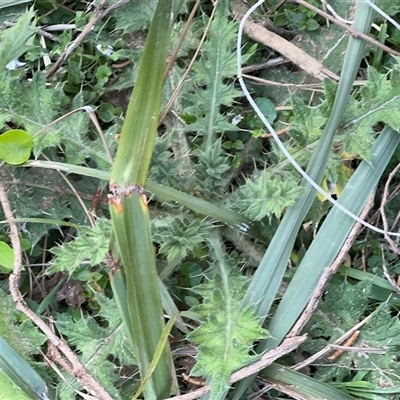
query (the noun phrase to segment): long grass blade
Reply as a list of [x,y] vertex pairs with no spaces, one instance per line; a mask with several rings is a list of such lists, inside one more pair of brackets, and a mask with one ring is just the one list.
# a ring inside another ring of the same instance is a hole
[[[164,199],[174,201],[192,210],[197,213],[208,216],[218,221],[220,221],[236,229],[240,232],[248,235],[254,238],[264,241],[265,239],[262,234],[259,226],[241,215],[231,210],[226,209],[221,206],[165,186],[148,179],[145,184],[145,189],[150,192]],[[28,167],[35,167],[58,170],[69,173],[74,173],[79,175],[91,177],[106,181],[110,181],[110,173],[105,171],[69,164],[50,161],[31,160],[26,162],[23,166]]]
[[[305,193],[300,197],[295,205],[288,210],[281,222],[265,254],[261,263],[254,276],[243,301],[243,308],[251,304],[256,305],[260,318],[267,315],[271,305],[274,300],[285,270],[298,231],[315,198],[315,190],[310,188],[309,184],[305,183],[306,188]],[[349,95],[361,61],[365,44],[361,39],[350,38],[344,62],[342,75],[330,117],[319,142],[316,147],[306,173],[316,182],[320,182],[323,176],[332,145],[334,135],[346,106]],[[363,32],[369,31],[373,13],[366,4],[360,3],[357,10],[354,28]]]
[[317,381],[317,380],[305,375],[291,370],[281,365],[274,363],[263,370],[260,374],[266,378],[267,380],[281,389],[281,391],[289,395],[293,398],[313,400],[329,399],[330,400],[353,400],[354,398],[339,390],[327,384]]
[[[315,198],[315,191],[308,182],[303,182],[306,189],[294,206],[289,209],[282,220],[256,272],[253,277],[242,303],[243,308],[251,304],[256,305],[256,310],[261,322],[265,319],[275,298],[282,280],[298,231]],[[365,41],[351,37],[348,44],[336,97],[333,105],[331,114],[320,140],[316,147],[306,171],[309,177],[319,184],[324,174],[331,149],[334,136],[347,103],[354,80],[357,74],[365,46]],[[374,12],[365,3],[359,2],[357,8],[353,27],[360,32],[368,33],[370,29]],[[245,378],[239,385],[234,396],[234,400],[238,400],[255,377]]]
[[160,359],[162,353],[167,343],[170,332],[175,322],[175,318],[170,319],[166,325],[161,336],[155,352],[155,354],[148,371],[145,377],[144,377],[140,386],[132,400],[136,400],[139,397],[150,378],[156,367],[156,366]]
[[45,382],[40,376],[12,347],[0,336],[0,370],[17,386],[31,399],[36,400],[44,400],[49,399],[47,386]]
[[[269,325],[269,329],[271,336],[260,349],[261,351],[275,347],[285,336],[306,305],[324,269],[332,264],[351,230],[355,221],[334,207],[328,215],[300,264],[285,293]],[[363,161],[357,169],[344,189],[339,200],[341,204],[357,215],[361,212],[378,182],[392,155],[400,142],[400,134],[387,126],[377,139],[372,151],[373,157],[370,162]],[[334,239],[331,237],[334,231]]]

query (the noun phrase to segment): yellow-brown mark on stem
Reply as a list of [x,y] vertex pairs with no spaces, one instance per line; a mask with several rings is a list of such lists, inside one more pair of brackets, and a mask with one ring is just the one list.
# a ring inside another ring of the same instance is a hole
[[[123,210],[123,199],[131,194],[135,192],[141,195],[142,197],[145,196],[143,186],[134,184],[129,186],[125,188],[120,187],[119,185],[114,183],[115,184],[110,184],[109,188],[108,201],[109,205],[114,207],[114,208],[118,214],[122,214]],[[147,200],[145,203],[147,208]]]

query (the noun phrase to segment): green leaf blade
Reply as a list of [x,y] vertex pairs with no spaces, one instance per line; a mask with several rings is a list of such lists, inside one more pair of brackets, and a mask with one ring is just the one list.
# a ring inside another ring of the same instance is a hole
[[[35,15],[34,11],[28,11],[20,16],[16,24],[10,28],[4,30],[0,36],[0,71],[4,70],[9,62],[15,59],[17,59],[32,47],[31,39],[36,32],[35,21],[31,22]],[[12,3],[17,4],[22,3],[22,1],[13,2],[9,1],[3,7],[0,3],[0,8],[8,6]]]
[[0,241],[0,269],[3,273],[7,273],[13,270],[14,258],[14,252],[12,248],[6,243],[2,241]]

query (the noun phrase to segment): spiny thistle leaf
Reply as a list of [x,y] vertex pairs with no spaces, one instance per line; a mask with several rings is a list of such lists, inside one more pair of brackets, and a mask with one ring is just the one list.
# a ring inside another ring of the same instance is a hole
[[[354,285],[347,282],[339,284],[330,284],[327,291],[324,299],[320,302],[319,309],[319,313],[315,313],[304,330],[308,332],[310,339],[302,346],[303,350],[314,353],[326,346],[326,338],[329,338],[329,343],[333,342],[342,334],[350,329],[359,322],[365,312],[368,305],[371,282],[367,281],[362,281]],[[323,359],[315,374],[316,378],[324,381],[328,381],[334,378],[339,381],[345,379],[349,374],[351,370],[351,366],[355,359],[370,358],[363,354],[346,352],[334,360],[328,362],[332,364],[327,366],[327,361]],[[361,329],[359,340],[364,337],[364,329]],[[370,363],[369,369],[377,368]]]
[[[2,95],[0,99],[0,120],[2,123],[7,121],[15,123],[22,126],[32,135],[49,124],[59,116],[60,108],[69,101],[60,87],[52,88],[47,88],[44,76],[40,71],[33,75],[31,83],[26,81],[21,82],[16,78],[0,80],[0,88]],[[46,136],[51,142],[47,145],[55,145],[59,143],[61,132],[57,129],[49,129]],[[38,150],[34,148],[35,153]]]
[[[400,107],[400,66],[397,62],[389,74],[381,74],[372,67],[368,67],[368,80],[362,87],[357,97],[350,96],[348,102],[336,140],[341,143],[344,151],[351,154],[357,154],[367,160],[370,156],[370,152],[375,134],[373,128],[376,124],[383,121],[395,130],[400,130],[400,118],[397,111]],[[333,83],[325,83],[324,88],[325,100],[319,105],[315,107],[307,107],[296,97],[292,98],[293,113],[290,133],[295,142],[295,146],[291,145],[290,150],[292,154],[298,152],[303,148],[319,139],[322,127],[326,120],[336,91]],[[303,166],[307,164],[312,152],[304,152],[295,157]],[[280,150],[274,149],[279,155]]]
[[[103,219],[98,219],[94,228],[83,226],[79,229],[77,237],[73,241],[65,243],[59,247],[51,249],[52,253],[57,256],[54,260],[50,267],[46,270],[46,274],[52,274],[56,272],[66,272],[75,279],[79,279],[79,269],[83,268],[86,272],[92,267],[97,265],[103,262],[107,253],[109,244],[109,239],[111,230],[110,221]],[[85,280],[89,278],[86,275]]]
[[131,365],[135,363],[135,359],[133,355],[132,350],[125,336],[118,310],[114,301],[97,294],[96,296],[101,308],[98,317],[103,318],[105,323],[100,325],[93,317],[88,317],[76,319],[65,313],[58,315],[56,323],[58,328],[62,334],[68,336],[68,342],[72,345],[79,351],[81,360],[116,400],[122,399],[114,384],[121,378],[117,373],[117,365],[111,362],[110,360],[118,359],[118,365]]
[[230,167],[228,161],[228,157],[225,156],[221,145],[222,141],[218,139],[210,146],[202,150],[198,150],[193,152],[198,159],[198,163],[195,165],[196,175],[196,181],[200,190],[207,199],[212,200],[217,200],[224,196],[224,192],[223,189],[226,184],[226,180],[223,175]]
[[236,198],[233,205],[244,211],[244,213],[249,219],[259,221],[265,217],[275,215],[278,219],[286,208],[293,205],[298,196],[302,193],[303,189],[299,186],[296,178],[292,175],[287,174],[284,179],[278,175],[272,178],[271,174],[264,170],[259,175],[255,181],[247,180],[236,193]]
[[267,332],[259,325],[252,308],[240,309],[240,303],[247,286],[247,279],[243,276],[232,266],[226,264],[222,257],[222,251],[214,244],[217,257],[214,276],[205,284],[194,289],[205,298],[202,305],[196,306],[192,310],[204,317],[205,321],[195,330],[188,335],[189,340],[199,343],[195,367],[191,370],[191,375],[198,376],[206,376],[211,378],[211,399],[219,400],[228,386],[228,381],[231,374],[245,365],[256,360],[256,356],[249,355],[254,341],[267,336]]
[[345,152],[358,154],[363,158],[369,159],[370,151],[374,138],[374,133],[373,126],[382,121],[383,121],[395,130],[400,130],[400,118],[397,111],[400,106],[400,88],[399,83],[400,65],[396,62],[390,74],[379,74],[372,66],[368,67],[368,80],[362,87],[360,91],[360,98],[356,101],[349,103],[345,118],[343,122],[343,128],[339,137],[343,142]]
[[[61,121],[55,126],[61,133],[60,141],[65,147],[65,161],[72,164],[84,164],[89,158],[97,163],[98,168],[104,170],[109,170],[110,162],[104,150],[104,146],[97,133],[91,139],[89,135],[89,117],[86,111],[81,110],[69,116]],[[74,98],[70,107],[71,110],[76,110],[84,106],[83,92],[79,92]],[[48,147],[48,135],[41,134],[38,138],[36,154],[41,147]],[[112,152],[115,147],[116,142],[108,132],[104,132],[108,147]]]
[[204,221],[200,222],[195,219],[190,220],[181,215],[174,218],[167,217],[153,221],[153,240],[161,244],[159,251],[161,255],[165,253],[169,262],[183,259],[195,249],[195,247],[204,242],[208,239],[211,230],[213,226],[210,222]]
[[[173,187],[181,190],[185,188],[185,182],[182,178],[182,175],[187,175],[189,172],[184,170],[185,166],[184,162],[178,157],[174,156],[174,153],[170,150],[175,146],[176,148],[179,139],[176,135],[172,134],[156,138],[155,146],[153,151],[152,160],[149,176],[153,180],[163,185]],[[187,154],[185,158],[188,158]]]
[[[152,19],[155,10],[157,5],[157,0],[149,0],[144,2],[131,1],[126,5],[114,11],[111,15],[115,18],[116,22],[116,29],[131,33],[136,31],[147,27]],[[111,0],[113,1],[109,3],[116,3],[116,0]]]
[[22,324],[18,322],[21,318],[21,312],[16,311],[14,303],[10,295],[7,295],[4,291],[0,289],[0,335],[18,352],[20,356],[27,360],[33,359],[33,355],[40,353],[40,348],[45,342],[47,340],[45,335],[38,331],[31,321],[27,319]]
[[192,105],[185,111],[192,114],[196,117],[196,122],[188,126],[188,130],[196,132],[196,135],[206,135],[208,139],[208,147],[215,138],[216,133],[228,130],[235,130],[236,128],[220,110],[221,105],[231,106],[235,98],[242,94],[234,88],[233,83],[226,82],[226,78],[234,78],[236,74],[236,63],[235,54],[233,50],[236,42],[237,24],[228,20],[229,10],[227,1],[220,1],[214,20],[212,21],[207,39],[203,44],[201,59],[195,63],[193,67],[194,73],[192,79],[197,85],[191,84],[191,88],[186,97]]
[[400,385],[400,366],[398,360],[398,356],[400,348],[400,322],[397,315],[392,316],[389,304],[385,302],[380,305],[371,319],[361,331],[359,340],[368,343],[368,347],[386,349],[385,354],[376,354],[370,353],[363,356],[358,354],[356,364],[359,370],[369,370],[368,381],[378,385],[383,381],[388,387]]
[[293,114],[290,127],[290,134],[300,146],[304,147],[318,139],[320,137],[322,130],[322,126],[327,122],[327,116],[321,114],[321,107],[307,107],[302,100],[295,96],[293,96],[291,101],[293,109]]

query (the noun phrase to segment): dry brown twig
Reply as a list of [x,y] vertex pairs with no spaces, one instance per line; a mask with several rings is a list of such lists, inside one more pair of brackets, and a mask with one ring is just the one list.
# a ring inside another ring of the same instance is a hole
[[[360,232],[362,225],[356,222],[335,260],[330,267],[326,267],[311,298],[306,308],[297,322],[292,329],[288,336],[289,337],[298,335],[312,316],[318,305],[318,303],[324,293],[325,287],[331,276],[335,273]],[[299,370],[319,359],[332,350],[332,347],[341,343],[350,337],[374,315],[372,313],[362,321],[340,337],[332,345],[330,344],[320,351],[301,363],[296,365],[291,369]],[[372,194],[360,215],[360,218],[364,220],[373,206],[374,195]]]
[[313,11],[346,30],[355,38],[360,38],[373,45],[395,56],[400,56],[400,53],[383,44],[372,38],[366,34],[359,32],[350,26],[338,19],[310,4],[303,0],[292,0],[290,1],[304,6],[308,8]]
[[19,289],[19,285],[22,266],[22,252],[17,223],[10,221],[14,218],[10,203],[8,199],[6,190],[2,175],[0,173],[0,202],[3,208],[5,217],[8,221],[10,228],[10,238],[14,253],[14,266],[13,271],[10,275],[9,280],[9,289],[17,310],[23,313],[46,335],[48,339],[66,358],[65,368],[69,374],[73,376],[89,393],[99,399],[104,400],[112,400],[111,396],[104,389],[89,372],[70,348],[64,341],[57,337],[50,327],[38,316],[29,308],[22,295]]
[[[337,82],[340,78],[327,68],[324,67],[322,63],[309,55],[292,43],[265,28],[261,22],[257,22],[249,17],[244,24],[244,32],[254,40],[277,51],[278,52],[312,76],[321,81],[326,78],[328,78]],[[231,3],[233,7],[233,12],[235,20],[242,20],[244,16],[243,7],[239,0],[232,0]]]
[[[384,191],[382,197],[381,205],[379,210],[382,218],[383,227],[384,231],[384,236],[386,240],[389,244],[390,248],[394,253],[398,255],[400,254],[400,250],[398,246],[398,242],[396,243],[387,233],[389,230],[385,209],[386,204],[395,196],[390,196],[389,189],[391,183],[394,178],[400,169],[400,164],[398,164],[394,170],[390,173],[387,180],[385,184]],[[398,294],[400,294],[400,288],[397,284],[395,280],[390,275],[386,265],[384,254],[383,246],[381,246],[382,258],[382,264],[383,272],[385,277],[393,287]]]
[[[341,264],[346,254],[347,254],[358,235],[360,231],[363,227],[360,223],[356,223],[352,229],[335,260],[330,267],[325,268],[307,306],[301,316],[292,329],[288,336],[289,337],[297,336],[302,330],[313,314],[318,305],[318,303],[324,293],[325,287],[331,276],[336,273],[337,270]],[[361,213],[360,218],[364,221],[373,205],[374,194],[372,194]]]
[[[388,243],[391,249],[394,253],[399,255],[400,251],[396,243],[387,233],[389,230],[385,209],[386,204],[389,202],[389,187],[392,181],[400,169],[400,163],[396,167],[389,175],[385,185],[380,208],[380,213],[382,218],[383,228],[385,233],[384,236]],[[390,197],[393,198],[393,196]]]
[[[346,340],[350,337],[371,319],[374,314],[373,313],[369,315],[356,325],[346,332],[333,343],[326,346],[325,348],[314,354],[310,357],[302,362],[295,365],[290,368],[296,371],[300,370],[313,363],[317,360],[323,357],[328,353],[332,351],[333,348],[337,347]],[[378,349],[371,349],[374,354]],[[344,349],[348,351],[348,348]]]
[[[338,81],[339,77],[331,71],[323,66],[323,64],[303,51],[292,43],[278,35],[268,30],[261,22],[257,22],[248,17],[244,27],[244,32],[254,40],[275,50],[312,76],[320,80],[327,78]],[[291,1],[304,6],[315,12],[346,30],[355,38],[360,38],[389,53],[396,56],[400,56],[400,53],[379,42],[367,35],[357,31],[345,23],[303,0],[291,0]],[[244,15],[243,4],[238,0],[231,0],[233,10],[234,18],[238,20],[242,19]]]
[[46,74],[46,78],[50,78],[61,66],[68,58],[72,53],[83,41],[91,31],[94,26],[103,18],[112,11],[120,7],[129,3],[129,0],[122,0],[104,9],[107,0],[101,0],[97,6],[93,16],[86,26],[73,42],[67,47],[57,60],[52,67]]

